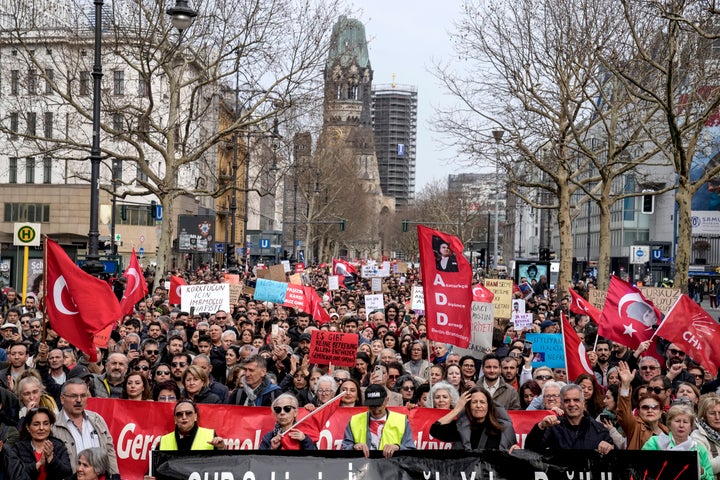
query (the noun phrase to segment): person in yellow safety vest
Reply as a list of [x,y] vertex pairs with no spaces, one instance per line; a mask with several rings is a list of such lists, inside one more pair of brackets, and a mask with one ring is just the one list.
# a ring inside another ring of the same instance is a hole
[[373,384],[366,388],[364,405],[368,407],[368,412],[354,415],[346,427],[342,444],[342,450],[361,450],[366,458],[369,457],[370,450],[382,450],[384,458],[391,458],[396,451],[401,450],[416,449],[410,425],[407,416],[396,412],[387,411],[387,391],[383,385]]
[[182,451],[193,450],[225,450],[225,444],[223,438],[216,436],[214,430],[201,427],[198,424],[199,415],[196,404],[189,400],[181,400],[175,405],[174,414],[176,427],[174,431],[162,436],[158,448],[160,450],[178,450]]

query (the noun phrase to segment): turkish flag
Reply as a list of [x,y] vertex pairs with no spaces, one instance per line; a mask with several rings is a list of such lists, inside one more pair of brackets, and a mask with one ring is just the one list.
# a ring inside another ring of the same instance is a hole
[[688,296],[682,293],[657,330],[657,335],[681,347],[683,351],[707,370],[715,377],[720,366],[720,348],[712,344],[720,337],[720,325],[703,309]]
[[661,318],[661,313],[654,305],[643,296],[639,289],[617,277],[612,275],[605,302],[598,327],[598,333],[602,336],[635,350],[641,342],[652,339],[656,326]]
[[346,287],[345,283],[346,279],[354,281],[354,276],[357,275],[357,271],[356,267],[345,260],[341,259],[337,259],[333,258],[333,274],[338,276],[339,283],[341,287]]
[[122,317],[118,301],[107,282],[86,273],[73,262],[56,242],[46,238],[45,249],[47,268],[47,298],[45,304],[45,309],[54,330],[78,349],[89,355],[91,362],[97,362],[97,356],[93,336]]
[[129,266],[123,275],[127,280],[126,287],[122,298],[120,302],[121,311],[123,315],[132,314],[135,305],[147,296],[148,292],[148,288],[136,255],[135,249],[133,247]]
[[563,336],[565,352],[565,356],[567,369],[567,378],[571,381],[575,381],[580,374],[587,373],[594,376],[593,371],[589,363],[585,346],[568,320],[565,314],[561,313],[563,325]]
[[494,293],[486,288],[481,284],[479,283],[472,287],[473,302],[492,303],[494,298]]
[[[303,408],[299,408],[299,416],[303,412],[308,412],[296,421],[291,430],[296,429],[302,431],[316,443],[319,441],[321,431],[325,429],[326,424],[340,407],[340,402],[345,393],[343,392],[317,408],[310,412]],[[290,438],[287,434],[282,437],[283,449],[299,449],[299,442]]]
[[169,303],[173,305],[181,305],[181,291],[180,287],[187,284],[184,279],[178,276],[172,275],[170,280]]
[[427,339],[443,342],[465,348],[469,347],[471,336],[471,311],[473,298],[472,283],[472,268],[463,253],[464,249],[462,242],[454,236],[418,224],[417,228],[427,323]]
[[573,289],[569,289],[572,299],[570,306],[570,311],[577,314],[588,315],[591,320],[597,324],[600,323],[602,312],[581,296]]
[[302,286],[305,296],[306,307],[303,310],[311,314],[314,320],[315,320],[320,324],[325,324],[331,320],[328,312],[323,307],[321,299],[314,288],[310,286]]

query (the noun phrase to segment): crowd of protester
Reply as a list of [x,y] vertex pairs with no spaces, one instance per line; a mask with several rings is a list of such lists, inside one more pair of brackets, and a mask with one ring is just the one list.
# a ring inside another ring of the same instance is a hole
[[[383,280],[384,310],[366,311],[363,296],[373,293],[364,278],[353,278],[346,289],[327,291],[327,268],[307,268],[303,279],[318,290],[331,321],[321,324],[308,313],[242,296],[232,301],[229,311],[193,314],[168,303],[168,291],[162,283],[119,322],[106,349],[99,350],[100,359],[94,363],[49,328],[43,342],[43,324],[34,295],[23,302],[12,288],[2,295],[0,357],[6,366],[0,373],[0,452],[9,478],[65,477],[82,469],[116,478],[120,477],[111,438],[105,420],[85,408],[88,396],[175,403],[176,436],[164,436],[159,448],[183,449],[202,444],[216,449],[223,443],[211,431],[198,426],[196,404],[223,404],[273,407],[277,427],[263,436],[260,449],[283,449],[281,439],[287,435],[309,450],[316,446],[300,432],[289,433],[300,408],[312,411],[342,393],[341,407],[366,406],[370,414],[350,422],[342,447],[367,451],[371,436],[375,447],[391,455],[396,448],[414,448],[401,419],[388,414],[387,406],[423,407],[448,410],[432,427],[431,435],[464,450],[497,449],[511,451],[517,447],[509,410],[545,410],[549,412],[529,433],[525,447],[533,450],[587,448],[606,453],[614,449],[673,449],[698,451],[704,480],[720,474],[720,381],[711,377],[676,345],[666,344],[664,362],[646,354],[647,343],[634,351],[597,336],[597,327],[587,316],[570,313],[568,297],[558,297],[543,275],[532,285],[533,293],[525,299],[525,310],[533,316],[533,326],[518,332],[508,320],[496,320],[492,350],[480,356],[460,355],[449,344],[428,341],[426,319],[410,308],[412,286],[418,282],[418,271],[395,273]],[[562,311],[586,345],[593,374],[568,379],[566,369],[533,365],[534,355],[523,340],[527,333],[560,333]],[[312,329],[359,334],[355,367],[335,368],[309,362]],[[187,284],[223,282],[223,272],[208,269],[184,274]],[[399,432],[393,442],[383,440],[374,422],[378,415]],[[592,283],[579,280],[572,287],[586,299]],[[196,434],[208,441],[194,442]],[[192,430],[190,441],[183,434]]]

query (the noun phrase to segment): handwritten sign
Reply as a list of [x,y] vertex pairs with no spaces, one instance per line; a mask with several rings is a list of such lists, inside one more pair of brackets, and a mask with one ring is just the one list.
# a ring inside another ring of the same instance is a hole
[[236,274],[232,274],[226,273],[224,275],[224,282],[232,285],[241,283],[240,282],[240,275]]
[[294,273],[296,274],[289,275],[288,280],[289,278],[289,283],[297,285],[301,285],[303,284],[302,279],[302,275],[298,273]]
[[601,291],[596,289],[592,289],[588,291],[589,295],[589,300],[592,305],[601,310],[603,309],[607,292],[605,291]]
[[287,307],[294,307],[299,309],[305,311],[305,294],[302,285],[286,284],[286,288],[285,299],[283,305]]
[[256,283],[254,295],[254,299],[259,300],[282,304],[285,303],[285,297],[288,284],[280,282],[259,278]]
[[376,292],[383,291],[383,287],[382,280],[381,278],[376,277],[371,279],[371,285],[372,291]]
[[282,267],[283,266],[285,274],[286,273],[290,273],[291,271],[291,265],[289,260],[282,260],[281,263]]
[[242,284],[230,284],[230,301],[233,302],[237,302],[240,296],[243,292],[243,288],[244,288]]
[[546,366],[552,368],[566,368],[562,334],[532,333],[534,334],[526,334],[526,339],[533,342],[532,350],[534,355],[532,364],[533,368],[541,366]]
[[514,330],[519,331],[526,329],[530,329],[533,324],[533,313],[513,313]]
[[369,319],[369,314],[377,310],[384,310],[384,301],[383,294],[373,294],[371,295],[365,295],[364,297],[365,301],[366,313]]
[[328,276],[328,289],[332,291],[337,290],[339,290],[339,276],[335,275],[332,275]]
[[492,303],[478,302],[472,302],[471,317],[472,324],[471,331],[471,338],[469,347],[465,349],[454,346],[453,351],[462,355],[470,355],[477,358],[481,358],[492,349],[492,340],[494,325],[494,306]]
[[425,310],[424,295],[423,286],[412,286],[412,299],[410,308],[414,310]]
[[512,280],[500,279],[486,279],[484,285],[489,290],[493,292],[494,296],[493,303],[495,307],[495,318],[510,319],[512,310]]
[[309,360],[311,363],[330,364],[341,366],[354,366],[355,364],[359,338],[357,334],[353,334],[336,332],[326,332],[318,329],[311,331],[311,338]]
[[181,286],[181,308],[184,312],[193,309],[195,313],[211,313],[213,314],[219,310],[229,311],[230,307],[230,285],[225,283],[220,284],[209,284],[187,285]]
[[640,287],[641,292],[648,300],[652,301],[657,308],[664,314],[668,314],[667,313],[681,295],[681,291],[679,289],[671,288],[647,287]]
[[275,281],[282,282],[286,282],[286,276],[285,267],[282,265],[273,265],[268,268],[269,274],[268,278]]

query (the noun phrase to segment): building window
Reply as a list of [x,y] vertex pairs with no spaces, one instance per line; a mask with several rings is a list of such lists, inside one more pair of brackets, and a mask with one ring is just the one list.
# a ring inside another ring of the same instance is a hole
[[27,112],[27,127],[26,134],[29,136],[35,136],[37,131],[37,114],[34,112]]
[[19,93],[19,81],[20,75],[19,70],[12,70],[11,73],[11,94],[14,95],[18,95]]
[[112,176],[113,180],[122,180],[123,163],[121,159],[113,159],[112,162]]
[[29,69],[28,72],[27,83],[28,81],[28,93],[31,95],[37,95],[37,85],[38,75],[36,69]]
[[116,215],[116,224],[123,225],[148,226],[154,226],[156,222],[151,216],[148,207],[145,205],[124,205],[118,207],[120,208],[124,207],[126,212],[125,216],[125,220],[122,219],[122,215]]
[[49,156],[43,156],[43,184],[52,184],[52,158]]
[[35,204],[13,203],[4,203],[4,222],[24,222],[47,223],[50,221],[50,204]]
[[35,184],[35,157],[26,157],[26,179],[25,183],[30,184]]
[[137,182],[146,182],[148,181],[148,177],[146,173],[145,173],[140,165],[141,164],[136,164],[136,176]]
[[19,116],[18,112],[11,112],[10,115],[10,125],[11,137],[12,139],[16,139],[19,128]]
[[17,175],[18,161],[17,157],[10,157],[9,160],[9,183],[14,184],[18,183],[17,182]]
[[52,84],[54,81],[54,70],[52,69],[46,69],[45,71],[46,75],[45,84],[45,93],[46,95],[50,95],[53,93],[53,89]]
[[79,94],[85,96],[90,95],[90,72],[82,71],[80,73],[80,77]]
[[49,139],[53,138],[54,122],[54,112],[44,112],[44,137]]
[[142,77],[141,76],[138,80],[138,96],[141,97],[145,98],[149,96],[148,89],[148,85],[146,79]]
[[122,114],[121,113],[117,113],[113,115],[113,128],[118,131],[122,131],[124,126],[124,119]]
[[118,70],[113,71],[114,91],[114,95],[124,95],[124,71]]

